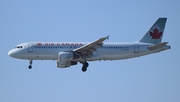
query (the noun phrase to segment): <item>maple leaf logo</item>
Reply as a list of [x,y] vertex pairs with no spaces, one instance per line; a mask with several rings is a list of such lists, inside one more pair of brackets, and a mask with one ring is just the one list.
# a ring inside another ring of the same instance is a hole
[[160,39],[161,35],[162,37],[162,32],[158,32],[160,31],[156,28],[151,32],[150,30],[150,35],[152,38],[153,39]]
[[39,43],[36,45],[40,46],[43,44]]

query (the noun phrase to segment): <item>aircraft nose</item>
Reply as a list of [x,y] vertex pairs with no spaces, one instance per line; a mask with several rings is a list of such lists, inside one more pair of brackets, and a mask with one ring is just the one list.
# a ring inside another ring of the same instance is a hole
[[9,56],[13,57],[13,51],[11,49],[8,53]]
[[8,53],[8,55],[12,57],[16,57],[16,52],[14,50],[10,50]]

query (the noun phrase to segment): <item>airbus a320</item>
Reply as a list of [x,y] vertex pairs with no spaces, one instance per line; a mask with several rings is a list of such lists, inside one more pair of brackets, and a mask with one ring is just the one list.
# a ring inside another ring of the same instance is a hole
[[166,44],[169,42],[161,42],[162,40],[163,35],[167,18],[159,18],[147,32],[141,39],[135,42],[126,43],[118,42],[104,42],[105,40],[109,38],[109,36],[103,37],[96,40],[92,42],[28,42],[20,44],[16,47],[8,52],[8,55],[14,58],[29,60],[30,65],[27,67],[30,69],[32,68],[32,64],[33,60],[56,60],[56,66],[59,68],[67,68],[73,65],[77,65],[79,63],[83,64],[82,65],[82,71],[84,72],[86,71],[88,66],[89,66],[88,61],[109,60],[119,60],[137,57],[155,53],[166,50],[170,49],[169,45]]

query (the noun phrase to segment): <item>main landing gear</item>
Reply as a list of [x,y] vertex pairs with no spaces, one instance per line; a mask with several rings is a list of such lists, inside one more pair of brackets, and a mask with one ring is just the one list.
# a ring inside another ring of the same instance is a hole
[[89,65],[86,61],[83,63],[82,70],[84,72],[86,72],[87,68]]
[[29,63],[31,64],[27,67],[30,69],[32,68],[32,61],[31,59]]

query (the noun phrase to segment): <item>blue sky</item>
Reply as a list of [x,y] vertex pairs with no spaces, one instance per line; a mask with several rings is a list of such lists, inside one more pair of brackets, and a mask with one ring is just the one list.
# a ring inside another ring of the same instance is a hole
[[[1,0],[0,3],[0,36],[1,53],[0,76],[0,102],[36,102],[38,101],[47,102],[51,101],[56,102],[83,102],[111,102],[180,102],[180,75],[179,54],[180,50],[179,46],[180,40],[179,32],[180,22],[180,2],[177,0],[170,1],[166,0],[137,0],[135,1],[125,0],[57,0]],[[167,41],[171,45],[172,49],[163,52],[141,57],[126,60],[112,61],[91,62],[87,72],[85,73],[81,72],[81,64],[65,69],[56,68],[56,61],[33,61],[33,67],[30,71],[28,68],[29,62],[25,60],[21,60],[12,58],[7,55],[8,51],[14,48],[18,44],[31,41],[57,41],[61,42],[66,41],[93,41],[101,37],[110,35],[110,39],[105,42],[131,42],[139,40],[159,17],[168,17],[164,34],[163,41]]]

